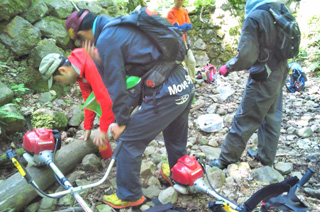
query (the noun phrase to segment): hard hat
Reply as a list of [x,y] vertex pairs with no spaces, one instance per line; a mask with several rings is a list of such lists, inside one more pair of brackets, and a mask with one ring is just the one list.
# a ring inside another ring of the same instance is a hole
[[55,53],[50,53],[42,59],[42,60],[39,67],[39,71],[42,75],[42,78],[46,80],[48,80],[48,88],[50,89],[52,86],[53,77],[52,76],[57,69],[62,65],[63,65],[66,60],[66,58],[62,55]]
[[84,10],[80,15],[80,16],[78,15],[79,11],[75,11],[67,18],[65,26],[66,30],[68,34],[71,39],[76,40],[77,38],[77,33],[79,29],[81,23],[85,16],[91,12],[88,10]]

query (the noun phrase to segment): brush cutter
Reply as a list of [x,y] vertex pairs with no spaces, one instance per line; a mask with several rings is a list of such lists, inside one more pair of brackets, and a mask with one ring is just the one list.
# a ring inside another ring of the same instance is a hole
[[[307,208],[297,197],[295,194],[296,190],[304,185],[310,179],[314,172],[314,169],[309,168],[305,175],[299,181],[297,177],[293,177],[285,180],[279,183],[271,184],[261,189],[251,196],[241,207],[235,203],[215,191],[215,190],[208,179],[209,188],[204,181],[205,167],[201,158],[197,156],[191,156],[185,155],[179,159],[176,165],[171,170],[171,178],[174,183],[174,188],[179,192],[184,194],[201,192],[209,195],[218,200],[214,202],[210,202],[208,206],[212,211],[221,212],[229,211],[230,212],[251,212],[261,201],[261,211],[264,212],[268,211],[273,208],[275,208],[286,211],[291,210],[299,212],[305,212]],[[289,193],[287,195],[283,195],[283,193],[287,192]]]
[[[35,188],[39,195],[43,197],[56,198],[60,198],[68,194],[72,194],[79,204],[86,212],[90,212],[92,211],[83,199],[78,193],[83,190],[101,185],[107,178],[116,160],[120,150],[122,146],[122,142],[120,140],[118,143],[106,172],[102,179],[97,182],[83,186],[73,187],[66,177],[63,174],[54,163],[54,157],[56,152],[61,146],[61,136],[57,130],[52,130],[44,128],[38,128],[25,134],[23,140],[23,147],[26,151],[23,156],[30,163],[36,166],[49,166],[53,171],[56,178],[59,183],[65,190],[64,191],[48,194],[41,190],[27,170],[19,161],[16,157],[15,151],[11,149],[6,152],[8,159],[10,159],[17,168],[20,173],[25,179],[25,180]],[[112,138],[111,130],[112,124],[110,124],[108,132],[108,141]]]

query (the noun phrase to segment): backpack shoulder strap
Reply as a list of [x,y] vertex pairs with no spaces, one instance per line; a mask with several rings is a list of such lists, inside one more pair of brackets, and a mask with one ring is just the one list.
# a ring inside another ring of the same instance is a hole
[[269,12],[271,7],[269,5],[265,4],[264,4],[260,6],[255,9],[261,10],[265,10]]

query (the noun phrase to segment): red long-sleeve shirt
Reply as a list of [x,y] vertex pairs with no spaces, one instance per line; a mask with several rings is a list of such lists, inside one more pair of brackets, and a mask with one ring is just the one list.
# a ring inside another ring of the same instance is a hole
[[[114,122],[114,115],[111,109],[112,101],[106,88],[104,85],[99,73],[93,61],[83,48],[77,48],[72,51],[70,56],[68,56],[68,60],[75,66],[80,70],[80,76],[77,80],[80,87],[84,101],[85,101],[93,90],[94,94],[97,102],[100,104],[102,113],[100,119],[100,130],[105,133],[107,133],[109,125]],[[95,116],[95,112],[85,109],[84,112],[85,112],[84,129],[87,130],[92,129]]]

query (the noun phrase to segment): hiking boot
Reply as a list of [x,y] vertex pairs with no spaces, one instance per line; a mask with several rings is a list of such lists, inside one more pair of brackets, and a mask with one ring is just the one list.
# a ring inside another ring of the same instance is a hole
[[116,193],[109,195],[104,195],[103,198],[103,202],[116,209],[120,209],[128,207],[137,206],[138,206],[144,203],[145,199],[145,198],[143,195],[139,200],[133,201],[126,201],[122,200],[117,197]]
[[219,159],[215,159],[217,160],[214,160],[206,163],[211,167],[218,167],[219,169],[223,169],[227,167],[229,165],[226,165],[222,163],[221,162]]
[[172,187],[173,185],[173,184],[170,178],[170,167],[168,163],[162,163],[160,170],[162,176]]

